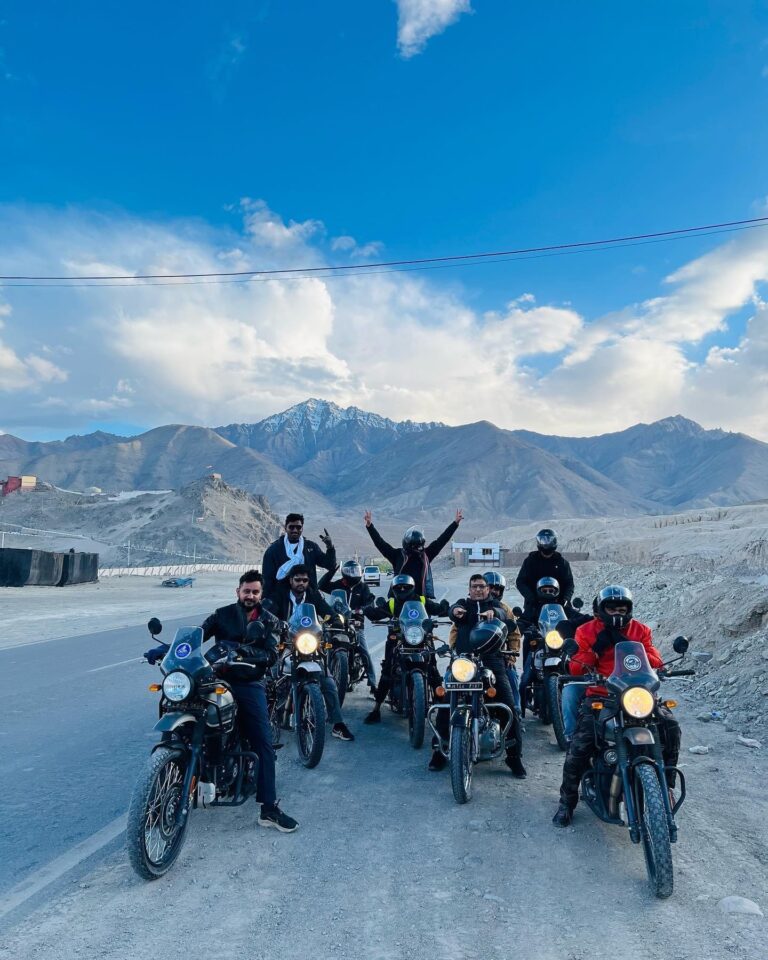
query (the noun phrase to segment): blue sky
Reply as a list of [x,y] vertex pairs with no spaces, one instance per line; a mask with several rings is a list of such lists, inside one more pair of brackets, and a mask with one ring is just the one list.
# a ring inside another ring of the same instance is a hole
[[[511,0],[295,0],[177,4],[10,3],[0,21],[0,273],[35,272],[144,272],[150,263],[180,273],[188,262],[288,265],[379,258],[420,257],[590,239],[760,215],[768,195],[768,5],[756,2],[522,3]],[[307,395],[323,395],[395,416],[435,417],[453,422],[489,415],[502,425],[589,434],[676,412],[768,438],[768,419],[726,401],[746,375],[758,379],[766,357],[762,301],[767,243],[761,230],[743,234],[350,283],[294,285],[247,300],[241,290],[53,290],[0,288],[0,384],[20,401],[0,427],[27,437],[57,436],[94,427],[130,431],[173,419],[211,423],[258,418]],[[625,403],[609,413],[584,399],[584,387],[597,374],[611,392],[618,367],[634,364]],[[400,371],[400,343],[424,344],[424,363],[442,357],[445,388],[430,375],[418,389]],[[219,386],[190,388],[176,366],[186,364],[188,377],[205,378],[206,359]],[[677,298],[703,322],[681,325]],[[451,337],[467,368],[452,367]],[[278,322],[311,346],[300,351]],[[190,341],[205,345],[204,356],[194,357]],[[178,325],[189,324],[188,337],[176,340]],[[377,359],[366,359],[366,339]]]

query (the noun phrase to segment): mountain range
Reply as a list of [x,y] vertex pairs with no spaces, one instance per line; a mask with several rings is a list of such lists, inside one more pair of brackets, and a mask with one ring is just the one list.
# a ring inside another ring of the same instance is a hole
[[681,415],[594,437],[548,436],[524,430],[504,430],[486,421],[452,427],[439,423],[398,422],[352,407],[345,409],[327,401],[311,399],[264,420],[211,428],[182,425],[162,426],[130,438],[100,432],[49,442],[28,442],[8,434],[0,435],[0,474],[33,474],[62,488],[81,490],[93,485],[109,491],[179,488],[210,472],[221,473],[228,484],[266,497],[278,512],[299,508],[316,518],[357,516],[367,506],[395,521],[445,517],[459,504],[481,527],[509,520],[658,513],[697,507],[722,506],[768,498],[768,444],[739,433],[706,429]]

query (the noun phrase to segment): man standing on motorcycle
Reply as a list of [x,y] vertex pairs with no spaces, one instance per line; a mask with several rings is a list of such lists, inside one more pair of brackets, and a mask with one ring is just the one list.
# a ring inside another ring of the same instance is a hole
[[[363,573],[361,565],[355,560],[348,560],[341,566],[341,577],[336,580],[332,579],[334,571],[328,571],[320,580],[318,586],[321,591],[328,593],[339,589],[345,592],[350,609],[354,612],[360,612],[366,607],[374,603],[374,597],[368,585],[363,582]],[[363,625],[357,630],[356,637],[360,655],[365,665],[370,690],[374,694],[376,686],[375,672],[371,656],[368,650]]]
[[536,538],[537,550],[528,554],[521,567],[516,580],[516,586],[524,601],[523,619],[529,623],[536,623],[541,604],[536,587],[543,578],[553,578],[559,584],[559,595],[557,599],[543,601],[563,604],[567,611],[574,592],[574,582],[570,564],[557,550],[557,536],[553,530],[546,528],[539,531]]
[[[451,608],[449,615],[457,628],[455,650],[460,653],[472,630],[480,621],[493,619],[506,620],[506,614],[499,602],[490,595],[490,586],[480,573],[470,576],[468,597],[455,603]],[[522,737],[521,726],[503,656],[499,653],[482,657],[483,666],[492,671],[495,677],[496,702],[505,704],[510,709],[513,719],[507,735],[506,764],[516,778],[523,779],[527,776],[522,760]],[[438,770],[445,766],[446,760],[440,750],[435,750],[429,764],[429,770]],[[448,727],[447,710],[440,710],[440,726]],[[442,729],[441,734],[447,739],[447,729]]]
[[[410,600],[417,600],[421,602],[430,616],[437,616],[447,611],[447,602],[439,603],[432,598],[417,594],[416,585],[412,577],[405,574],[398,574],[393,578],[390,590],[391,597],[384,603],[380,597],[379,605],[371,605],[365,608],[364,613],[373,623],[391,619],[396,622],[405,603]],[[375,702],[373,710],[366,716],[364,723],[369,724],[381,722],[380,709],[390,691],[394,653],[398,642],[398,635],[390,633],[386,641],[380,680],[374,694]],[[433,690],[440,684],[440,677],[436,667],[432,665],[429,672],[429,677]]]
[[[578,649],[569,662],[570,673],[577,676],[594,672],[607,677],[614,671],[615,645],[626,640],[642,643],[651,667],[657,670],[663,666],[663,659],[653,644],[652,632],[648,626],[633,619],[633,601],[631,592],[623,586],[608,586],[598,593],[597,616],[577,629],[575,636]],[[572,821],[581,780],[598,748],[595,735],[595,715],[591,703],[608,695],[604,687],[597,685],[587,688],[585,701],[580,712],[575,733],[569,747],[564,764],[559,806],[552,821],[557,827],[567,827]],[[667,707],[660,704],[658,708],[658,721],[665,766],[676,767],[681,739],[679,725]],[[667,773],[667,782],[671,793],[675,783],[675,774],[672,770]]]
[[[269,610],[280,620],[289,622],[297,606],[306,603],[314,606],[319,619],[331,621],[337,619],[333,611],[324,599],[319,590],[311,586],[309,568],[302,564],[293,567],[288,578],[280,584],[274,595],[268,599]],[[328,719],[333,725],[332,734],[335,738],[345,741],[353,741],[355,738],[344,722],[336,681],[330,675],[323,675],[319,681],[328,712]]]
[[333,571],[336,567],[336,552],[327,529],[319,536],[326,548],[325,552],[316,542],[303,538],[304,518],[300,513],[288,513],[285,522],[285,534],[267,547],[262,563],[262,571],[264,579],[264,597],[271,597],[280,583],[284,584],[292,568],[299,564],[304,565],[309,572],[310,584],[314,589],[318,586],[317,567]]
[[[226,670],[222,675],[231,688],[238,706],[238,717],[253,750],[258,756],[257,802],[261,803],[260,825],[275,828],[282,832],[294,832],[298,826],[298,822],[281,811],[276,800],[275,755],[263,678],[244,682],[234,682],[226,677]],[[215,638],[216,646],[205,655],[213,662],[218,658],[245,645],[249,622],[258,620],[261,627],[261,646],[268,655],[263,658],[265,668],[276,658],[274,632],[277,623],[261,606],[263,580],[259,571],[251,570],[241,575],[236,592],[237,602],[216,609],[202,624],[204,642]]]
[[423,531],[415,526],[408,528],[403,535],[401,548],[396,548],[383,539],[373,524],[371,511],[365,511],[364,519],[368,532],[376,547],[391,564],[395,575],[404,574],[412,577],[416,586],[416,593],[434,599],[434,587],[431,567],[431,563],[448,543],[463,519],[463,512],[458,509],[454,520],[438,538],[427,545]]

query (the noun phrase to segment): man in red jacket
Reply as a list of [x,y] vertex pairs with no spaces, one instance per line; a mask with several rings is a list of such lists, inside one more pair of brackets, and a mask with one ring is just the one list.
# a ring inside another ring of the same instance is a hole
[[[616,643],[627,640],[643,644],[650,666],[657,670],[663,666],[663,659],[653,644],[652,632],[648,626],[632,618],[633,601],[631,592],[623,586],[608,586],[598,594],[597,616],[578,628],[574,636],[579,649],[572,657],[569,664],[570,673],[577,676],[594,672],[607,677],[614,671],[615,649]],[[571,823],[577,802],[581,779],[597,749],[595,738],[595,714],[592,708],[592,702],[606,696],[608,692],[604,686],[588,686],[575,732],[565,759],[560,794],[560,805],[553,819],[555,826],[566,827]],[[665,765],[676,767],[680,744],[680,728],[668,708],[659,705],[659,727]],[[667,773],[669,790],[674,787],[674,772]]]

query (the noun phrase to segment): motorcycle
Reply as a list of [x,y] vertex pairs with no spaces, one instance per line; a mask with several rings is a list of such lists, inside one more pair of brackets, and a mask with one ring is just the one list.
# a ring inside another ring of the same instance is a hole
[[[492,702],[496,694],[494,673],[482,665],[480,657],[473,653],[463,653],[453,657],[438,695],[448,695],[448,703],[433,704],[429,712],[429,720],[440,750],[449,762],[452,790],[455,801],[460,804],[468,803],[472,796],[472,781],[474,765],[479,762],[490,761],[500,756],[505,750],[506,737],[513,720],[512,712],[506,704]],[[507,628],[501,620],[490,620],[487,628],[498,652],[506,640]],[[447,744],[438,730],[436,722],[438,711],[449,711],[450,723],[449,739]]]
[[[531,662],[528,681],[521,692],[523,717],[527,708],[536,714],[544,725],[552,724],[558,744],[564,750],[568,747],[565,737],[561,703],[562,685],[570,679],[566,666],[566,653],[573,653],[572,639],[576,628],[585,618],[569,619],[561,604],[544,604],[539,613],[537,626],[528,630],[528,646]],[[578,611],[583,607],[583,601],[576,597],[571,605]]]
[[297,750],[301,761],[306,768],[314,768],[320,761],[324,750],[327,718],[326,707],[319,680],[328,674],[325,656],[326,636],[324,627],[318,619],[314,604],[298,604],[284,630],[286,640],[285,647],[291,652],[280,661],[283,673],[290,677],[290,707],[284,704],[284,715],[289,708],[295,720]]
[[[236,701],[228,684],[217,677],[216,664],[211,664],[202,653],[203,632],[201,627],[186,627],[177,630],[173,641],[160,662],[163,681],[149,686],[151,691],[160,693],[159,718],[154,728],[160,736],[135,784],[128,813],[127,845],[130,862],[137,874],[148,881],[166,874],[178,857],[185,840],[191,809],[200,806],[239,806],[257,792],[258,759],[238,730]],[[154,617],[147,625],[154,640],[160,633],[163,625]]]
[[[388,700],[392,711],[408,718],[410,744],[415,750],[423,746],[427,714],[432,700],[432,688],[429,682],[430,669],[435,669],[434,630],[437,624],[428,616],[425,606],[419,600],[408,600],[403,605],[398,618],[390,620],[388,640],[396,642],[392,665],[392,676]],[[376,604],[383,607],[387,602],[380,597]],[[446,613],[449,604],[444,602]]]
[[[676,842],[678,831],[674,817],[686,798],[685,778],[681,770],[674,768],[680,784],[680,796],[672,806],[666,778],[658,722],[661,704],[670,709],[677,705],[675,700],[661,700],[658,691],[662,680],[694,675],[696,670],[667,670],[668,665],[683,659],[690,644],[686,637],[677,637],[673,644],[675,652],[682,655],[664,665],[663,672],[658,673],[650,667],[644,646],[631,640],[616,643],[613,673],[607,678],[597,677],[595,681],[606,687],[608,695],[593,701],[591,705],[596,714],[596,742],[598,751],[580,783],[580,796],[597,817],[607,823],[628,827],[632,843],[642,843],[650,887],[657,898],[668,898],[673,890],[673,869],[671,845]],[[693,654],[697,660],[710,659],[710,654]]]
[[351,610],[346,593],[343,589],[336,589],[331,592],[332,607],[340,619],[340,626],[331,628],[329,632],[329,641],[332,645],[328,654],[328,668],[338,687],[339,699],[342,706],[347,692],[351,692],[357,683],[369,678],[361,655],[356,633],[363,627],[363,612]]

